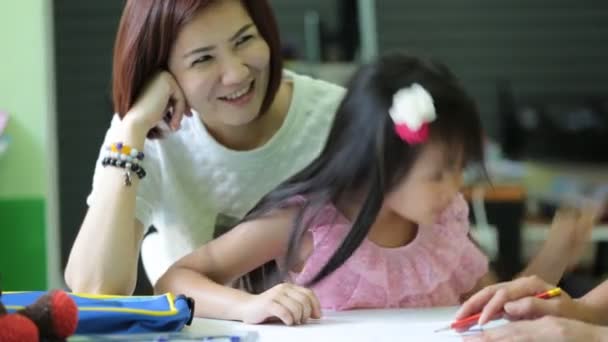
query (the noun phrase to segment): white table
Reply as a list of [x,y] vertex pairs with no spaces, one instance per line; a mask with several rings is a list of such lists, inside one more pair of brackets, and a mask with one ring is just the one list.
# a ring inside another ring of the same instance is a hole
[[461,336],[451,331],[434,333],[434,330],[449,324],[455,313],[457,307],[447,308],[384,310],[365,310],[325,313],[323,318],[308,324],[292,327],[279,324],[249,325],[237,322],[205,319],[195,319],[190,327],[183,330],[193,333],[227,334],[245,331],[252,331],[257,332],[258,340],[263,342],[276,341],[370,341],[376,342],[405,340],[430,342],[435,341],[458,341],[462,340]]

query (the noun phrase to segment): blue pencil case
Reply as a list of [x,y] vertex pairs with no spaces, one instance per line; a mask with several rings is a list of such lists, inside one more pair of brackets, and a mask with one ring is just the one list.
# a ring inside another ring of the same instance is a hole
[[[117,296],[68,293],[71,298],[75,300],[79,313],[78,323],[76,334],[109,334],[119,333],[124,334],[154,332],[179,332],[185,325],[189,325],[192,321],[194,312],[194,301],[184,295],[174,296],[170,293],[156,296]],[[27,292],[3,292],[0,299],[9,312],[13,312],[33,303],[47,292],[39,291],[31,291]]]

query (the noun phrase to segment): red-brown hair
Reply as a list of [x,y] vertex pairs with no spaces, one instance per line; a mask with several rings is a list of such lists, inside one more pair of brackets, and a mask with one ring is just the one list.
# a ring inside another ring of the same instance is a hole
[[[160,70],[168,70],[168,61],[170,52],[181,28],[195,16],[198,11],[208,6],[215,0],[128,0],[124,8],[117,33],[114,49],[113,64],[113,82],[112,86],[114,110],[121,118],[126,114],[140,94],[146,81]],[[281,80],[282,70],[282,63],[280,41],[277,25],[272,9],[267,0],[241,0],[242,3],[248,12],[261,35],[269,45],[270,51],[270,69],[269,82],[265,97],[261,107],[261,113],[265,112],[270,106],[276,94]],[[160,137],[160,131],[157,127],[148,132],[148,138],[155,138]]]

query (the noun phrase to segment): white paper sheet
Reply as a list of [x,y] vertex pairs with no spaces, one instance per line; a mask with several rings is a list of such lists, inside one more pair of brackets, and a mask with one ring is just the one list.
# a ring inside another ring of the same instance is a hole
[[[249,325],[233,322],[197,319],[189,330],[197,332],[218,333],[227,333],[233,331],[257,331],[260,342],[274,341],[292,341],[296,342],[305,341],[370,341],[374,342],[395,341],[422,341],[426,342],[443,341],[461,341],[463,336],[451,330],[439,332],[434,331],[450,324],[456,308],[437,308],[439,309],[401,310],[364,310],[325,314],[323,319],[299,326],[290,327],[279,324]],[[475,333],[479,331],[479,327],[473,327],[469,333]],[[493,326],[503,324],[500,322],[494,322]]]

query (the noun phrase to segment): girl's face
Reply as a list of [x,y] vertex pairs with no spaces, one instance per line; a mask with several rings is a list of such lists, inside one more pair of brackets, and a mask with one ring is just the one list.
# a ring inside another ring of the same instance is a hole
[[397,187],[387,196],[384,205],[402,217],[419,224],[431,224],[435,222],[442,211],[449,205],[453,198],[460,189],[462,184],[462,155],[461,151],[455,151],[444,145],[433,143],[429,143],[424,149],[412,167],[407,177],[399,183]]
[[205,123],[213,127],[246,125],[257,118],[266,93],[269,80],[270,47],[260,34],[251,18],[239,0],[218,0],[203,9],[182,28],[169,57],[169,70],[175,77],[183,92],[190,107],[200,114]]

